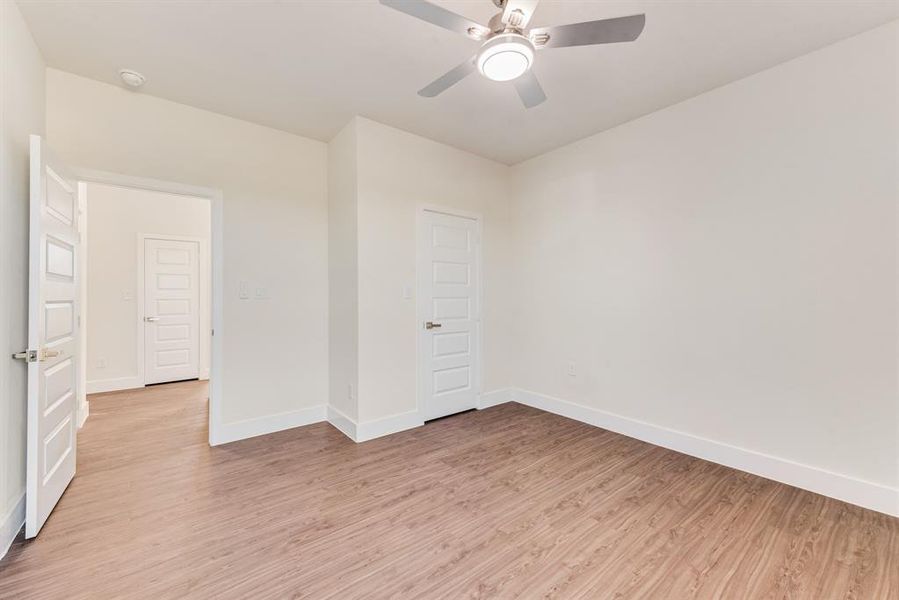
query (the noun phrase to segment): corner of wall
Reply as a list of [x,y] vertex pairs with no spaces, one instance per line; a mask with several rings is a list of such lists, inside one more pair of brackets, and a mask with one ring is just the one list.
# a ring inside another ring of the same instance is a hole
[[358,414],[358,336],[357,332],[358,312],[357,276],[358,272],[358,237],[357,121],[354,116],[328,144],[328,271],[329,393],[329,421],[333,410],[342,417],[336,421],[353,423]]

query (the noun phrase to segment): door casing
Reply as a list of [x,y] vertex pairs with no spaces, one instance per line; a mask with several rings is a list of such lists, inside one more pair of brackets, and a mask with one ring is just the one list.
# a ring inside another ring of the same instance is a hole
[[223,401],[224,389],[222,377],[224,372],[223,355],[225,330],[223,325],[224,315],[223,219],[224,205],[223,191],[216,189],[148,178],[136,177],[103,171],[87,169],[74,169],[77,179],[82,182],[91,182],[201,198],[209,200],[211,211],[210,247],[208,252],[211,262],[210,280],[211,326],[212,335],[210,347],[209,376],[209,430],[208,443],[213,446],[225,443],[222,437],[223,423]]

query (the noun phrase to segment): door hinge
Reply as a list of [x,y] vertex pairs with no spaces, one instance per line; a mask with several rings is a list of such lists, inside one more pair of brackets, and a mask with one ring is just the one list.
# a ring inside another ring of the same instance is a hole
[[18,359],[23,360],[27,363],[36,362],[38,361],[38,355],[37,351],[31,350],[26,350],[11,355],[13,359]]

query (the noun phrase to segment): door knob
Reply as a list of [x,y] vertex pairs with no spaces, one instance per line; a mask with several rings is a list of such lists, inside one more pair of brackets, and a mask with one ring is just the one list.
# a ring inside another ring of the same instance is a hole
[[145,317],[144,320],[146,322],[155,322],[159,321],[159,317]]
[[429,330],[431,329],[438,328],[442,327],[442,324],[429,321],[425,323],[425,328]]

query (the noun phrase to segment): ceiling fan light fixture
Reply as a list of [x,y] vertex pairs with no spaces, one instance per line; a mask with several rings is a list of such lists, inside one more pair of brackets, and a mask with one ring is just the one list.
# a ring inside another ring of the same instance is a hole
[[476,60],[477,67],[481,74],[494,81],[510,81],[519,77],[528,71],[533,63],[534,55],[534,47],[530,40],[522,35],[514,33],[497,35],[483,45],[478,53]]

